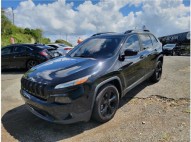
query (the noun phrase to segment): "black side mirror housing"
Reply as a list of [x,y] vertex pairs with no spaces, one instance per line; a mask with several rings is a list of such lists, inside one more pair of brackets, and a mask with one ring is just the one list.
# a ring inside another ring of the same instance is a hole
[[138,51],[133,50],[129,49],[126,49],[124,52],[124,56],[133,56],[138,54]]
[[125,56],[134,56],[138,54],[138,51],[133,50],[129,49],[126,49],[123,54],[119,56],[119,60],[122,61],[126,60],[125,59]]

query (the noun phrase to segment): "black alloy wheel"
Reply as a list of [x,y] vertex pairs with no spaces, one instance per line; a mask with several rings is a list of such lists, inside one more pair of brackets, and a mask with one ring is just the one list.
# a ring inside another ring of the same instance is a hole
[[160,80],[162,73],[162,63],[160,61],[157,65],[156,69],[155,73],[156,71],[156,76],[157,80]]
[[175,56],[176,54],[174,50],[172,50],[172,56]]
[[26,66],[28,70],[37,65],[38,63],[38,62],[34,60],[30,60],[28,61]]
[[114,115],[118,108],[119,102],[119,94],[117,88],[113,85],[109,84],[102,88],[100,92],[96,98],[96,101],[94,107],[93,114],[92,114],[94,119],[100,122],[106,122],[113,118]]
[[154,72],[150,79],[152,82],[157,82],[161,79],[162,73],[162,62],[160,61],[158,61]]

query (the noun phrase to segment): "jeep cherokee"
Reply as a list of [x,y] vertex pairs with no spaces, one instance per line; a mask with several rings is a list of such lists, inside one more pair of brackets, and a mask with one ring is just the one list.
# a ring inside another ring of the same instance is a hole
[[160,80],[162,73],[163,58],[162,51],[162,46],[158,39],[153,34],[148,31],[142,31],[130,30],[122,34],[116,33],[98,33],[85,40],[70,51],[66,57],[59,57],[46,62],[34,67],[24,74],[21,80],[21,95],[23,98],[30,111],[39,117],[47,121],[66,124],[81,121],[88,121],[91,117],[100,122],[106,122],[113,118],[118,108],[120,98],[122,98],[130,90],[145,80],[149,79],[154,82],[158,82]]

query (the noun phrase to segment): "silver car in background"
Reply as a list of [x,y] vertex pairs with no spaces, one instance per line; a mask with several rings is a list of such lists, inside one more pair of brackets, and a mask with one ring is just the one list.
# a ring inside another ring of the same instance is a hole
[[72,48],[73,50],[73,47],[63,44],[46,44],[49,46],[54,47],[57,51],[58,52],[63,56],[65,56]]

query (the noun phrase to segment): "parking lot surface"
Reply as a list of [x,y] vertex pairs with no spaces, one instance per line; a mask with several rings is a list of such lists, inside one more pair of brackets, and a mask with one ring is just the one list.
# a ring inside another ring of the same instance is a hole
[[122,141],[126,142],[139,141],[143,141],[147,142],[154,141],[167,142],[176,141],[189,142],[189,131],[190,121],[189,117],[190,113],[189,105],[190,101],[190,57],[166,56],[164,59],[163,73],[161,81],[155,84],[151,84],[150,82],[146,81],[141,84],[128,93],[126,95],[120,102],[120,106],[114,118],[110,121],[104,124],[100,124],[92,120],[89,122],[83,122],[67,125],[55,124],[44,121],[29,112],[24,105],[24,101],[21,99],[19,91],[20,89],[20,79],[25,71],[19,70],[8,70],[2,72],[1,80],[2,90],[1,94],[2,108],[1,112],[2,114],[2,142],[23,141],[31,142],[46,141],[46,142],[53,141],[88,141],[86,142],[99,141]]

